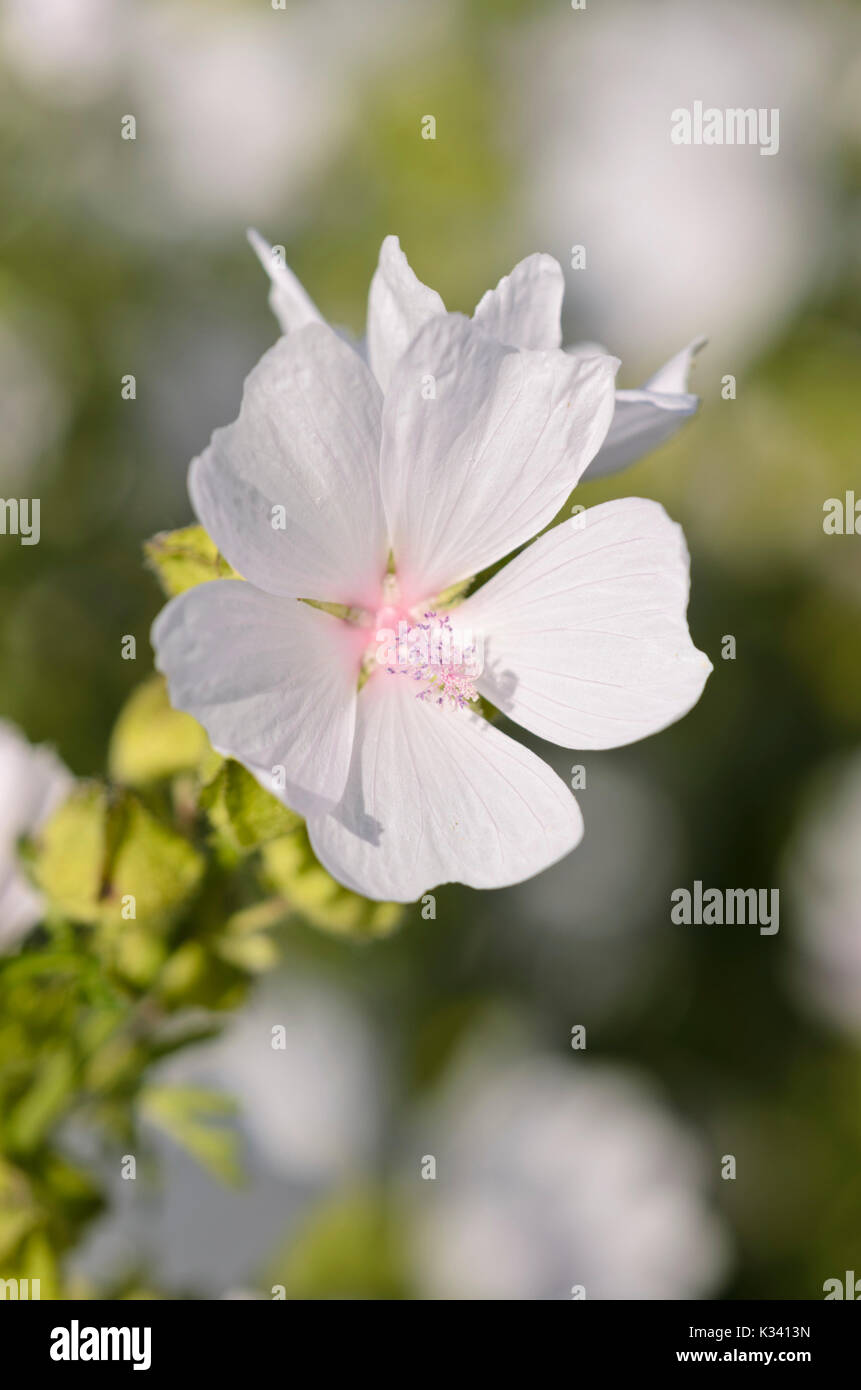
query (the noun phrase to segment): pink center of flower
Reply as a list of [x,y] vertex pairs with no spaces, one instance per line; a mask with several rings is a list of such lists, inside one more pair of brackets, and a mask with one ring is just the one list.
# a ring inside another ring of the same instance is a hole
[[479,697],[474,683],[479,671],[475,641],[468,635],[463,635],[453,628],[449,614],[440,616],[434,611],[426,611],[421,622],[400,618],[395,627],[380,626],[377,633],[378,640],[389,639],[377,650],[377,658],[388,674],[405,676],[420,685],[415,697],[424,702],[455,708],[465,708]]

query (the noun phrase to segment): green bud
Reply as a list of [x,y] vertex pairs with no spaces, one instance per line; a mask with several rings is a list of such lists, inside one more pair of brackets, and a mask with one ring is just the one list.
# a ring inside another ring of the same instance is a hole
[[272,968],[278,962],[279,954],[277,946],[266,933],[270,929],[282,923],[287,915],[284,903],[277,899],[270,899],[239,910],[228,919],[222,934],[214,939],[213,944],[220,957],[240,969],[253,974]]
[[144,544],[144,550],[147,564],[154,571],[165,593],[171,598],[201,583],[222,578],[241,578],[219,553],[215,545],[201,525],[193,525],[170,532],[159,533]]
[[207,963],[207,953],[202,944],[196,941],[186,941],[175,951],[165,965],[160,976],[158,991],[168,1002],[176,1002],[190,995],[198,989],[205,976]]
[[216,954],[214,944],[211,950],[199,941],[190,940],[182,944],[167,961],[160,974],[156,987],[157,994],[167,1007],[196,1007],[215,1010],[225,1010],[238,1006],[244,999],[247,989],[247,971],[245,966],[241,971],[233,964]]
[[118,973],[138,989],[144,990],[154,981],[166,958],[167,948],[162,936],[153,932],[148,922],[119,920],[106,924],[103,930],[103,941],[109,942],[112,964]]
[[279,953],[276,944],[265,934],[250,934],[242,937],[225,937],[217,940],[215,947],[220,957],[237,968],[252,974],[261,973],[274,967],[279,959]]
[[135,690],[125,704],[114,726],[109,749],[109,773],[116,781],[132,786],[144,785],[198,768],[209,748],[208,739],[202,727],[189,715],[173,709],[169,701],[166,684],[162,676],[154,675]]

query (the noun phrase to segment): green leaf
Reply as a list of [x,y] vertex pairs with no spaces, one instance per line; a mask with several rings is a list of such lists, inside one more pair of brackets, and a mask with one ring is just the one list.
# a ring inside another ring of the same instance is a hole
[[100,784],[87,784],[80,786],[48,822],[36,843],[32,867],[34,879],[54,910],[75,921],[118,929],[129,927],[129,936],[135,936],[135,922],[159,929],[171,923],[197,889],[204,870],[204,860],[188,841],[155,818],[131,792],[113,796]]
[[181,1020],[177,1028],[176,1021],[172,1019],[161,1033],[150,1042],[149,1055],[151,1061],[161,1060],[174,1053],[188,1047],[217,1038],[221,1031],[221,1024],[216,1022],[200,1022]]
[[32,864],[33,877],[51,905],[73,920],[92,923],[97,920],[105,863],[106,792],[99,784],[82,784],[49,820],[36,843]]
[[201,794],[201,804],[223,840],[234,849],[250,851],[278,837],[290,834],[302,824],[302,819],[260,786],[256,779],[240,763],[225,759],[213,779]]
[[38,1280],[39,1286],[39,1298],[46,1300],[55,1300],[59,1297],[60,1283],[60,1273],[57,1255],[43,1230],[33,1231],[24,1241],[20,1261],[20,1276],[30,1281],[29,1287],[33,1288],[33,1281]]
[[259,973],[273,967],[279,959],[278,945],[265,933],[283,923],[289,914],[282,899],[270,899],[252,905],[233,913],[224,925],[223,931],[211,942],[221,959],[250,974]]
[[106,940],[109,940],[113,963],[118,972],[128,981],[142,990],[153,983],[167,956],[167,948],[162,935],[154,933],[152,919],[145,917],[142,921],[121,919],[106,924]]
[[0,1159],[0,1258],[5,1266],[11,1259],[16,1249],[27,1234],[39,1225],[41,1217],[30,1183],[22,1172]]
[[202,727],[189,715],[173,709],[169,701],[166,684],[162,676],[155,674],[133,692],[122,709],[112,732],[109,750],[109,771],[112,778],[130,786],[142,785],[198,768],[209,748],[208,739]]
[[238,1007],[247,992],[247,973],[218,955],[209,943],[187,940],[178,947],[166,962],[159,976],[156,995],[171,1009],[180,1005],[186,1008],[198,1007],[210,1010],[223,1010]]
[[278,946],[267,936],[259,933],[236,937],[227,936],[216,939],[214,946],[221,958],[238,968],[252,974],[259,973],[274,967],[279,958]]
[[227,1185],[237,1185],[243,1180],[239,1159],[239,1135],[236,1130],[214,1122],[233,1118],[237,1107],[232,1099],[217,1092],[193,1086],[151,1085],[142,1092],[139,1103],[142,1115],[169,1136],[215,1176]]
[[215,545],[201,525],[193,525],[170,532],[159,533],[144,544],[144,550],[147,564],[156,574],[165,593],[170,597],[181,593],[201,583],[222,578],[241,578],[219,553]]
[[76,1074],[76,1059],[71,1047],[57,1046],[41,1063],[37,1070],[33,1083],[11,1113],[8,1124],[8,1142],[14,1151],[26,1153],[36,1148],[47,1132],[69,1103]]
[[335,935],[361,940],[367,940],[387,936],[400,925],[405,910],[401,904],[371,901],[341,886],[316,860],[303,828],[288,836],[272,841],[262,851],[263,875],[269,886],[284,897],[289,907],[298,912],[315,927]]
[[283,923],[289,911],[281,898],[269,898],[241,909],[230,916],[225,925],[225,933],[235,937],[262,932],[278,926]]
[[168,925],[197,889],[204,873],[204,860],[189,842],[159,821],[134,797],[127,797],[124,808],[124,820],[110,867],[108,881],[101,905],[102,921],[124,925],[123,906],[133,897],[137,921],[158,926]]

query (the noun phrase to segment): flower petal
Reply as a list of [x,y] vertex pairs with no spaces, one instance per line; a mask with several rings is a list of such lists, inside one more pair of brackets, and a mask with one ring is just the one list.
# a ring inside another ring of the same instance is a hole
[[688,389],[688,379],[695,355],[707,344],[708,339],[700,335],[661,367],[648,379],[643,388],[661,394],[685,394]]
[[425,325],[397,365],[384,403],[381,484],[399,580],[407,601],[418,602],[483,569],[535,535],[557,513],[602,442],[613,413],[613,380],[618,360],[609,357],[573,358],[560,351],[519,351],[496,342],[460,315],[445,315]]
[[334,813],[308,820],[313,849],[329,872],[352,889],[374,899],[412,901],[441,882],[456,881],[478,888],[498,888],[533,876],[569,852],[582,838],[582,818],[577,804],[561,779],[532,753],[471,712],[428,705],[417,699],[412,681],[395,675],[375,674],[361,691],[353,760],[342,804]]
[[[274,597],[242,581],[218,580],[202,584],[171,600],[153,623],[152,635],[158,669],[166,675],[172,705],[191,714],[202,724],[216,750],[247,765],[265,787],[302,815],[338,802],[346,782],[354,734],[359,657],[345,637],[345,625],[331,615],[294,600]],[[273,783],[273,768],[284,767],[285,788],[280,792]]]
[[445,313],[445,305],[437,292],[424,285],[414,274],[396,236],[389,235],[382,242],[378,266],[372,279],[369,294],[367,329],[369,363],[383,391],[387,390],[394,367],[420,328],[432,317]]
[[457,624],[483,636],[485,671],[476,683],[479,691],[514,720],[541,737],[565,747],[589,749],[622,746],[659,731],[685,714],[698,701],[712,664],[692,644],[685,617],[689,587],[687,550],[681,530],[656,502],[631,497],[596,506],[544,534],[456,610]]
[[687,391],[687,381],[693,357],[705,343],[705,339],[699,338],[665,364],[640,390],[617,390],[615,414],[603,446],[582,477],[589,481],[617,472],[653,450],[668,439],[699,407],[699,398]]
[[519,262],[508,276],[502,277],[495,289],[486,292],[473,313],[473,322],[485,332],[503,343],[520,348],[542,350],[559,348],[561,343],[561,310],[564,293],[564,277],[560,265],[551,255],[536,253]]
[[273,248],[253,229],[248,229],[247,237],[271,281],[269,303],[284,333],[294,331],[314,322],[324,322],[323,317],[293,272],[283,263],[276,259]]
[[273,594],[375,606],[388,548],[378,483],[381,393],[367,368],[354,351],[324,324],[312,324],[278,340],[246,379],[240,415],[232,425],[216,431],[207,450],[192,463],[188,486],[197,516],[235,570],[258,587]]

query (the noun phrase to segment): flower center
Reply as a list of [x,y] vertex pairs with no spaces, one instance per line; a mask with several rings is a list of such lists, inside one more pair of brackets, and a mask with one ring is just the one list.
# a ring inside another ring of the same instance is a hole
[[[417,684],[416,698],[426,703],[462,709],[479,699],[475,683],[480,671],[477,645],[471,634],[454,628],[449,615],[440,615],[432,610],[426,611],[420,621],[399,615],[396,610],[382,609],[378,614],[376,661],[388,675],[407,677]],[[388,617],[397,618],[395,622],[379,621]]]

